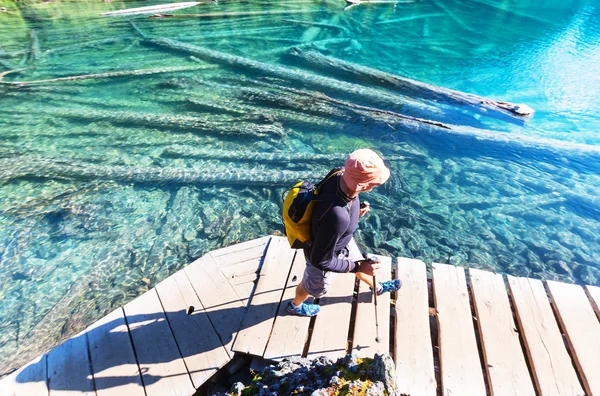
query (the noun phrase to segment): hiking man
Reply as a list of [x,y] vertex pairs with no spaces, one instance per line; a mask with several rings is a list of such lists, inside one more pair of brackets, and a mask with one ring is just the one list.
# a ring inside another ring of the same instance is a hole
[[400,280],[392,280],[379,283],[375,289],[372,277],[381,264],[369,260],[349,261],[347,247],[358,225],[359,218],[365,215],[370,209],[367,203],[361,206],[358,197],[360,192],[368,192],[387,181],[391,173],[379,155],[369,149],[359,149],[350,154],[346,159],[343,171],[328,179],[319,189],[319,194],[335,194],[338,199],[332,202],[317,202],[312,213],[311,226],[311,236],[312,244],[303,250],[307,261],[302,281],[297,287],[294,300],[288,303],[287,310],[290,314],[302,316],[314,316],[320,311],[319,305],[305,302],[311,296],[319,298],[325,295],[335,273],[354,273],[357,278],[366,283],[379,295],[388,292],[398,290],[401,286]]

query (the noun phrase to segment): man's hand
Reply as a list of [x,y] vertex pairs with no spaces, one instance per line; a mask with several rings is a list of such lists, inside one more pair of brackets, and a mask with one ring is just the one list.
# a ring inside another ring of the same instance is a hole
[[365,202],[361,202],[360,206],[359,217],[363,217],[366,213],[370,211],[370,205],[368,202],[364,201]]
[[364,274],[369,276],[373,276],[380,267],[381,269],[381,264],[380,262],[376,262],[369,260],[362,260],[360,261],[359,262],[359,268],[357,272],[359,272],[364,273]]

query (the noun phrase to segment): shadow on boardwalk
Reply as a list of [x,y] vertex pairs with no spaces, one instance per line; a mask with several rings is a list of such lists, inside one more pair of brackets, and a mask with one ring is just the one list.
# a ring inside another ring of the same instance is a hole
[[[220,309],[214,306],[208,313],[200,307],[188,315],[189,307],[178,311],[126,316],[126,327],[122,318],[109,321],[93,329],[81,333],[10,376],[17,385],[32,382],[46,382],[49,391],[93,392],[133,384],[146,387],[171,377],[179,377],[178,381],[189,381],[200,373],[205,375],[204,382],[231,359],[227,355],[233,356],[233,352],[225,351],[224,345],[232,344],[241,323],[232,326],[230,322],[227,327],[236,331],[224,331],[222,324],[228,321],[245,319],[242,327],[246,328],[273,319],[280,306],[279,302],[253,306],[249,316],[246,307]],[[203,367],[194,369],[180,364],[184,369],[172,371],[164,370],[165,375],[155,375],[159,366],[174,361],[203,356]],[[101,356],[109,356],[109,359],[97,359],[89,338],[90,331],[103,336],[103,348],[120,348],[109,353],[104,352]],[[330,298],[328,303],[347,302],[347,297]],[[291,300],[285,300],[280,302],[284,306]],[[113,375],[122,368],[122,375]],[[122,350],[125,344],[131,351]],[[224,359],[214,358],[220,354]],[[196,382],[195,389],[202,385]],[[60,354],[71,354],[71,356],[60,356]],[[47,378],[42,378],[42,373],[46,374]],[[265,292],[282,291],[278,289]],[[184,340],[180,334],[186,334]]]

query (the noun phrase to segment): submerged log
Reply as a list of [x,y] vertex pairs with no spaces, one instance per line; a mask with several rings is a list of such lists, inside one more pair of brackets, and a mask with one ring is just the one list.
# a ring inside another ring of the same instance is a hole
[[253,100],[257,99],[270,102],[274,104],[298,108],[304,111],[311,111],[322,115],[342,117],[346,117],[346,113],[338,111],[340,107],[346,110],[350,110],[354,113],[379,121],[379,115],[385,115],[400,119],[423,123],[451,130],[450,126],[439,122],[405,115],[394,112],[356,104],[346,101],[333,98],[319,92],[312,92],[286,87],[279,86],[276,88],[293,93],[293,97],[265,91],[248,88],[242,88],[240,91],[245,98]]
[[344,10],[345,11],[349,9],[358,5],[367,4],[403,4],[414,3],[414,0],[346,0],[347,5]]
[[382,114],[406,120],[423,123],[447,129],[452,129],[450,126],[440,122],[409,116],[391,111],[374,108],[372,107],[364,106],[341,100],[333,98],[318,92],[313,93],[304,91],[300,91],[292,88],[285,88],[285,89],[299,94],[305,97],[309,97],[315,101],[319,101],[319,100],[349,108],[362,115],[368,114],[372,117],[374,117],[368,113]]
[[199,131],[207,134],[230,135],[243,135],[259,137],[280,137],[286,134],[281,124],[276,123],[266,124],[260,124],[214,121],[209,117],[201,117],[183,116],[168,114],[141,113],[137,112],[117,112],[90,110],[70,110],[45,108],[47,109],[38,109],[38,113],[48,114],[52,116],[83,120],[92,122],[99,121],[107,121],[116,124],[126,125],[132,127],[141,126],[160,129],[167,129],[171,131],[184,130]]
[[344,95],[354,95],[372,103],[384,104],[400,108],[407,108],[420,113],[425,112],[443,117],[443,113],[438,108],[419,102],[414,101],[407,97],[402,97],[359,85],[346,82],[339,80],[310,73],[297,69],[292,69],[272,64],[268,64],[190,44],[184,43],[169,39],[159,38],[147,38],[142,42],[147,45],[165,48],[195,56],[205,61],[218,63],[236,69],[249,70],[262,75],[271,76],[309,86],[316,87]]
[[345,37],[341,37],[339,38],[333,38],[314,41],[307,43],[301,44],[297,44],[290,46],[276,49],[264,52],[261,54],[274,54],[279,55],[287,53],[295,48],[307,48],[312,49],[316,48],[321,49],[326,49],[325,47],[329,45],[350,44],[353,40]]
[[406,22],[433,17],[445,16],[443,15],[445,14],[437,13],[431,13],[429,14],[424,14],[405,17],[399,18],[390,19],[382,21],[376,22],[375,24],[377,25],[394,23],[401,22]]
[[283,21],[285,22],[297,24],[313,26],[321,28],[325,28],[330,29],[337,30],[349,35],[350,33],[348,29],[344,27],[335,24],[318,22],[306,21],[296,20],[284,19]]
[[114,165],[101,165],[72,161],[62,161],[54,159],[31,157],[14,157],[10,158],[0,158],[0,185],[18,178],[31,177],[46,179],[106,180],[124,183],[196,185],[207,184],[232,185],[271,187],[284,187],[303,179],[318,179],[328,170],[326,167],[313,169],[309,171],[297,171],[256,168],[247,168],[206,165],[194,168],[164,168],[148,166],[138,167]]
[[[127,70],[129,71],[112,72],[82,75],[41,80],[25,81],[2,82],[2,78],[0,78],[0,84],[11,85],[20,85],[18,86],[26,85],[52,83],[58,82],[75,81],[93,79],[100,79],[131,76],[139,76],[166,73],[173,73],[177,72],[202,70],[211,68],[211,66],[183,66],[179,67],[169,67],[153,69]],[[9,73],[3,73],[4,76]],[[10,72],[16,72],[16,70]]]
[[[185,98],[186,103],[197,110],[213,114],[230,114],[242,119],[267,120],[271,122],[280,122],[285,125],[290,124],[297,125],[299,124],[322,128],[326,127],[334,130],[343,129],[343,125],[332,119],[330,112],[321,111],[318,116],[311,115],[309,110],[304,105],[306,101],[301,100],[297,103],[292,103],[296,99],[280,98],[284,95],[278,95],[269,91],[217,83],[204,81],[200,83],[209,87],[216,92],[219,92],[219,96],[208,99],[194,96]],[[271,108],[267,109],[256,108],[257,100],[259,104],[265,103]],[[233,102],[231,96],[232,92],[239,98],[241,102]],[[242,103],[249,100],[253,102],[253,106]],[[241,83],[248,83],[244,79]]]
[[[305,154],[296,152],[245,152],[207,149],[190,146],[177,145],[164,150],[162,157],[173,158],[183,158],[212,159],[222,161],[237,161],[254,162],[277,163],[287,165],[291,162],[295,162],[308,164],[313,162],[331,166],[342,163],[348,154],[325,154],[309,153]],[[390,161],[403,160],[407,157],[396,155],[386,155],[385,159]]]
[[362,81],[388,89],[394,90],[402,94],[462,106],[467,106],[485,115],[492,113],[498,113],[515,117],[521,120],[525,117],[532,115],[534,111],[528,105],[498,101],[475,95],[432,85],[349,62],[326,56],[314,51],[303,51],[298,48],[290,52],[289,56],[296,61],[299,61],[311,67],[334,74],[341,74],[356,80]]
[[144,14],[153,13],[158,13],[166,11],[170,11],[188,8],[205,3],[203,2],[182,2],[180,3],[164,4],[160,5],[140,7],[121,10],[102,13],[99,15],[104,16],[124,16]]
[[27,58],[27,62],[30,64],[34,64],[40,57],[40,53],[41,53],[40,49],[38,36],[36,31],[34,30],[30,30],[30,51]]
[[303,14],[316,12],[318,10],[273,10],[269,11],[252,11],[230,12],[205,13],[197,14],[156,14],[149,17],[151,18],[216,18],[227,17],[250,16],[273,15],[302,13]]
[[20,68],[22,69],[18,69],[10,70],[0,73],[0,84],[11,84],[9,83],[2,83],[3,78],[7,75],[15,73],[18,73],[24,70],[29,69],[27,68]]

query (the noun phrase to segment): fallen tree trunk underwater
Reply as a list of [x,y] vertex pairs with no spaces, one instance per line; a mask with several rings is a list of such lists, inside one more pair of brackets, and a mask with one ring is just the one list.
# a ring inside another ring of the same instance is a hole
[[[99,14],[102,16],[126,16],[144,14],[161,12],[166,11],[170,11],[188,8],[201,4],[206,4],[203,2],[182,2],[180,3],[175,3],[141,7],[127,9],[114,11],[106,12]],[[217,1],[210,1],[214,3]]]
[[[161,39],[145,38],[144,43],[148,45],[161,47],[193,55],[210,62],[215,62],[238,69],[252,70],[257,73],[296,82],[307,85],[320,87],[345,94],[349,93],[378,102],[396,103],[401,106],[400,99],[393,95],[389,95],[366,87],[312,74],[296,69],[289,69],[278,65],[268,64],[168,39]],[[450,125],[450,130],[437,126],[414,122],[408,131],[447,137],[463,137],[465,143],[469,145],[479,142],[485,142],[499,148],[520,153],[531,151],[554,158],[583,158],[587,159],[600,158],[600,147],[542,138],[538,138],[512,133],[506,133],[463,126]],[[473,105],[472,100],[478,96],[440,88],[441,92],[437,90],[425,89],[433,96],[439,95],[443,98]],[[408,84],[409,90],[420,92],[419,87],[426,84],[416,82],[416,85]],[[398,79],[397,85],[403,86],[402,79]],[[374,71],[381,73],[383,77],[389,73]],[[369,79],[374,79],[370,74],[366,73]],[[454,97],[453,92],[458,92],[458,96]],[[425,128],[415,128],[422,124]],[[390,75],[393,79],[398,76]],[[364,68],[369,71],[374,69]],[[500,108],[496,109],[501,112]]]
[[35,64],[36,62],[40,57],[41,52],[39,43],[39,39],[37,33],[38,32],[34,30],[30,30],[30,51],[27,57],[27,63],[30,64]]
[[301,13],[304,14],[309,13],[316,12],[316,10],[274,10],[270,11],[251,11],[229,12],[206,13],[196,14],[156,14],[149,17],[152,18],[214,18],[227,17],[250,16],[272,15],[291,14]]
[[292,59],[319,70],[335,74],[341,74],[351,78],[388,89],[395,90],[404,95],[438,101],[455,105],[467,106],[484,115],[488,115],[492,112],[515,117],[521,120],[533,114],[534,110],[527,105],[498,101],[471,94],[432,85],[367,67],[345,61],[323,55],[315,51],[303,51],[299,49],[294,49],[288,54]]
[[440,110],[435,107],[419,102],[413,101],[409,98],[380,92],[367,87],[309,73],[296,69],[291,69],[276,65],[264,63],[189,44],[179,42],[174,40],[161,38],[157,39],[151,38],[145,38],[143,42],[148,45],[171,49],[175,51],[193,55],[205,61],[215,62],[238,69],[251,70],[259,74],[277,77],[282,79],[337,92],[344,95],[352,94],[364,99],[380,104],[384,103],[389,105],[410,108],[420,112],[427,111],[439,116],[443,116]]
[[169,114],[162,114],[131,112],[114,112],[83,109],[75,110],[66,110],[58,108],[37,109],[38,113],[50,115],[56,117],[60,117],[90,121],[106,121],[117,124],[123,124],[129,126],[142,126],[172,131],[173,129],[199,131],[209,134],[230,135],[244,135],[258,137],[282,137],[286,133],[281,124],[276,123],[268,124],[239,124],[234,121],[228,122],[214,121],[209,117],[182,116]]
[[307,25],[316,27],[323,28],[331,29],[340,31],[343,33],[350,35],[350,33],[348,29],[344,27],[335,24],[318,22],[306,21],[296,20],[284,19],[283,22],[286,22],[296,24]]
[[[274,152],[270,153],[264,152],[244,152],[220,150],[208,149],[179,145],[166,148],[161,156],[168,158],[181,158],[212,159],[222,161],[239,161],[256,162],[279,163],[286,165],[292,162],[296,162],[304,164],[314,162],[330,166],[344,162],[347,154],[328,154],[285,152]],[[403,160],[407,157],[396,155],[386,155],[385,159],[389,161],[396,161]]]
[[184,71],[193,71],[206,69],[210,69],[212,66],[182,66],[180,67],[170,67],[151,69],[130,70],[115,72],[99,73],[65,77],[61,77],[50,79],[27,81],[21,81],[3,82],[2,77],[7,74],[6,72],[0,75],[0,84],[21,86],[26,85],[51,83],[60,82],[75,81],[93,79],[100,79],[131,76],[139,76],[166,73],[172,73]]
[[421,19],[431,18],[436,17],[443,16],[446,14],[436,13],[432,13],[428,14],[424,14],[406,17],[399,18],[389,19],[382,21],[376,22],[375,25],[388,24],[400,22],[407,22],[416,20]]
[[345,12],[347,10],[358,5],[367,4],[394,4],[394,6],[397,4],[408,4],[416,2],[413,0],[346,0],[347,5],[344,9]]
[[138,183],[194,185],[205,184],[234,185],[270,187],[285,187],[303,179],[318,179],[329,170],[325,167],[308,171],[272,170],[266,170],[262,168],[247,168],[206,165],[194,168],[164,168],[147,166],[139,167],[115,165],[99,165],[88,163],[33,157],[13,157],[9,158],[0,158],[0,185],[7,183],[15,179],[26,177],[33,177],[45,179],[105,180],[129,183]]
[[[333,98],[319,92],[312,92],[281,86],[274,86],[270,84],[264,84],[267,86],[285,91],[290,92],[296,95],[295,97],[287,97],[277,93],[248,88],[243,88],[240,90],[244,98],[252,100],[258,99],[293,108],[298,108],[305,111],[309,109],[314,112],[319,112],[325,115],[342,117],[345,115],[335,111],[331,106],[341,107],[346,110],[350,109],[353,113],[368,117],[378,121],[382,121],[375,115],[385,115],[406,120],[427,124],[447,129],[452,129],[449,125],[439,122],[405,115],[391,111],[364,106]],[[323,102],[327,106],[319,105],[319,102]]]

